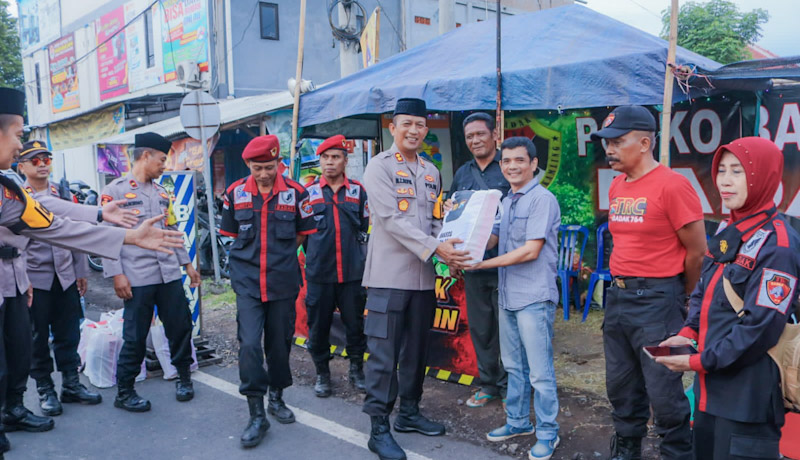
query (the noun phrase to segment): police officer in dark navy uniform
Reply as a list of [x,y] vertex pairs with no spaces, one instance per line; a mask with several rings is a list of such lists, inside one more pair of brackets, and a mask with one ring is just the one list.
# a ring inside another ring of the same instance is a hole
[[366,297],[361,283],[364,267],[366,237],[369,226],[369,217],[366,191],[360,182],[346,177],[347,153],[346,141],[343,135],[337,135],[325,140],[317,149],[322,175],[307,187],[317,232],[308,237],[306,253],[306,276],[307,285],[306,304],[308,316],[309,340],[309,350],[317,371],[315,394],[319,397],[331,396],[331,381],[329,365],[330,353],[329,335],[334,311],[338,308],[346,330],[346,351],[350,361],[349,380],[358,390],[365,391],[363,357],[366,347],[366,340],[363,329],[363,314]]
[[383,460],[401,460],[407,457],[391,435],[388,418],[399,394],[400,398],[399,413],[394,422],[394,430],[404,432],[416,432],[430,436],[445,435],[445,426],[430,420],[420,413],[419,403],[422,396],[428,345],[429,330],[432,326],[436,307],[434,267],[431,258],[435,254],[455,271],[468,259],[467,251],[457,251],[452,245],[461,240],[438,241],[437,236],[441,228],[441,180],[438,168],[418,155],[428,130],[425,101],[418,99],[398,99],[390,128],[394,141],[392,147],[370,159],[363,178],[370,200],[370,210],[373,226],[369,242],[363,282],[368,289],[365,326],[370,356],[365,368],[367,392],[362,410],[371,417],[371,430],[368,447]]
[[[156,219],[151,219],[135,230],[96,226],[89,223],[102,221],[104,216],[109,220],[124,226],[131,226],[134,215],[119,208],[120,202],[110,202],[98,211],[97,207],[74,204],[54,197],[42,196],[42,201],[70,219],[62,218],[52,213],[12,180],[0,173],[0,330],[6,340],[0,340],[0,402],[2,406],[2,424],[0,428],[0,455],[11,448],[4,432],[20,430],[37,432],[50,430],[54,425],[52,418],[36,416],[22,405],[30,368],[32,335],[28,308],[31,304],[32,289],[28,278],[25,251],[31,238],[64,248],[79,250],[103,257],[118,257],[123,244],[133,244],[151,249],[168,252],[171,247],[181,246],[183,241],[180,233],[153,228]],[[22,147],[20,140],[23,134],[24,93],[12,89],[0,88],[0,170],[7,169]]]
[[[220,233],[235,238],[229,254],[232,286],[236,294],[239,350],[240,393],[247,397],[250,419],[241,437],[243,447],[253,447],[259,444],[269,427],[264,408],[264,395],[269,392],[269,412],[281,423],[294,423],[294,415],[282,399],[283,389],[292,385],[289,358],[295,322],[295,304],[301,282],[301,274],[297,256],[298,247],[308,235],[316,231],[307,192],[300,184],[279,174],[280,150],[278,138],[272,134],[254,138],[245,148],[242,156],[251,171],[250,175],[233,183],[224,194]],[[266,354],[267,369],[263,368]]]
[[748,137],[736,140],[719,148],[712,162],[711,172],[724,204],[731,212],[731,217],[720,225],[720,230],[709,242],[700,281],[691,297],[689,315],[680,333],[660,344],[666,346],[697,345],[698,354],[659,358],[655,360],[676,372],[696,371],[693,437],[693,456],[695,460],[780,459],[779,444],[785,413],[780,370],[768,352],[778,341],[793,313],[797,312],[798,282],[800,275],[800,236],[775,209],[773,199],[783,176],[783,154],[773,142],[759,137]]
[[[102,400],[101,394],[90,391],[80,383],[78,372],[80,361],[77,350],[80,339],[80,321],[83,316],[80,299],[87,289],[88,261],[84,253],[72,251],[33,240],[26,249],[28,276],[34,291],[33,302],[30,310],[33,324],[33,354],[30,376],[36,380],[42,413],[49,416],[61,415],[63,409],[61,403],[99,404]],[[20,171],[27,177],[23,185],[29,194],[35,198],[45,195],[63,199],[57,186],[49,181],[51,170],[50,165],[52,154],[41,141],[30,141],[24,144],[19,160]],[[51,375],[54,369],[48,341],[52,332],[53,352],[57,366],[62,375],[61,402],[59,401]]]
[[[201,279],[184,247],[176,249],[175,254],[165,254],[135,247],[125,247],[119,261],[103,260],[104,277],[112,277],[116,294],[124,301],[123,345],[117,364],[117,378],[118,394],[114,403],[115,407],[134,412],[150,411],[150,402],[140,397],[134,389],[135,376],[139,374],[146,349],[146,338],[149,332],[155,305],[169,343],[172,364],[177,368],[179,377],[176,383],[176,399],[183,402],[193,399],[194,391],[190,375],[192,328],[191,312],[183,287],[181,265],[191,280],[191,287],[199,286]],[[101,203],[119,199],[127,199],[125,206],[142,219],[163,215],[167,216],[157,225],[177,231],[175,214],[172,209],[172,200],[165,189],[154,181],[164,173],[166,158],[171,146],[170,141],[155,133],[136,134],[133,155],[133,167],[130,173],[111,182],[101,193]]]

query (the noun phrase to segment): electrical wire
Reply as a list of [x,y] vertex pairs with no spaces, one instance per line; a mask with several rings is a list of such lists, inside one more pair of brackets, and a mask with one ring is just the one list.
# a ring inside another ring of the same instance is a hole
[[[341,41],[349,41],[356,42],[360,39],[364,26],[357,23],[354,31],[348,28],[351,21],[353,7],[357,7],[360,11],[362,17],[366,18],[366,12],[363,6],[356,0],[336,0],[329,6],[328,13],[329,24],[335,38]],[[334,23],[333,19],[334,9],[341,3],[345,11],[346,15],[345,27],[337,27]]]
[[[398,38],[398,42],[400,46],[400,50],[406,49],[406,45],[401,34],[395,26],[391,18],[391,15],[387,14],[385,15],[391,27],[395,33]],[[376,0],[378,5],[382,11],[386,11],[381,2],[381,0]]]

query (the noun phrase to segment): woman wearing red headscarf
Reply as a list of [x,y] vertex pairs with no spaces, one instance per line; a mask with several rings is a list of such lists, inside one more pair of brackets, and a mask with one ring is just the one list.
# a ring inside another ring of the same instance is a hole
[[[703,460],[732,459],[779,459],[780,429],[785,421],[779,369],[767,353],[777,342],[796,305],[797,281],[800,276],[800,237],[776,210],[773,200],[783,174],[783,154],[773,142],[757,137],[747,137],[718,148],[712,163],[712,173],[723,203],[732,213],[708,244],[709,252],[704,259],[701,278],[691,297],[688,318],[679,334],[663,342],[662,346],[697,344],[698,354],[655,358],[658,362],[677,372],[696,370],[693,445],[694,458]],[[733,308],[734,303],[741,306],[740,314]]]

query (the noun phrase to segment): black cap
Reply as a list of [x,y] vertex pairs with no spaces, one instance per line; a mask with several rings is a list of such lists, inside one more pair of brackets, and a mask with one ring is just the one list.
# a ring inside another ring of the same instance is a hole
[[632,130],[656,132],[656,120],[650,111],[644,107],[640,106],[620,106],[613,110],[606,118],[603,122],[603,127],[598,131],[591,134],[591,139],[596,140],[600,138],[611,139],[623,136]]
[[22,152],[18,155],[20,160],[24,160],[32,157],[38,154],[46,154],[52,156],[52,152],[48,150],[45,142],[36,140],[32,140],[23,144]]
[[23,116],[25,107],[25,96],[23,92],[10,88],[4,88],[0,87],[0,114],[9,114]]
[[135,148],[147,148],[163,152],[163,153],[168,154],[171,148],[172,142],[159,134],[148,132],[149,133],[137,134],[135,137]]
[[404,114],[421,117],[426,117],[427,115],[426,104],[424,100],[412,98],[402,98],[397,100],[393,116]]

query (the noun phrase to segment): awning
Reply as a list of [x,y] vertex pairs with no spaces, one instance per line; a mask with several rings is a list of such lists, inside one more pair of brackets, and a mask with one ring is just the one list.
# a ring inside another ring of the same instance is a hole
[[[288,91],[280,92],[220,101],[219,105],[221,114],[221,129],[235,125],[241,124],[251,120],[256,120],[268,112],[293,105],[293,97]],[[133,144],[135,135],[147,132],[154,132],[168,138],[173,138],[185,133],[180,117],[174,117],[134,129],[115,136],[105,138],[95,143],[102,144]]]
[[[664,75],[668,49],[666,41],[579,5],[569,5],[526,14],[503,18],[502,33],[503,109],[508,110],[528,110],[584,108],[627,104],[654,105],[663,103]],[[391,111],[399,97],[415,97],[425,99],[429,110],[455,111],[496,108],[496,27],[493,20],[466,25],[316,90],[301,96],[299,125],[305,127],[359,114],[377,114]],[[694,65],[710,70],[716,70],[720,64],[678,46],[676,62],[680,65]],[[686,95],[676,89],[674,100],[687,99]]]

